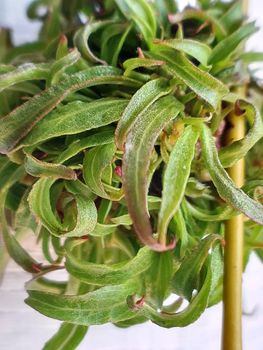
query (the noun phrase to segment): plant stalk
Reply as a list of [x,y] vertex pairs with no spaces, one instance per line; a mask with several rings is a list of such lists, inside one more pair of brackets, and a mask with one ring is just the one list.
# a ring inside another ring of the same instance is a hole
[[[244,219],[242,213],[226,222],[225,227],[224,271],[223,304],[223,323],[222,346],[222,350],[242,350],[242,284],[243,262],[244,230]],[[245,133],[245,123],[244,118],[239,116],[232,112],[228,118],[231,127],[226,136],[227,143],[231,143],[244,137]],[[236,185],[240,187],[244,184],[245,176],[245,163],[243,158],[234,165],[228,169],[228,173]],[[243,86],[237,91],[240,96],[244,97],[246,94],[246,86]],[[246,16],[248,9],[248,0],[243,0],[243,12]]]

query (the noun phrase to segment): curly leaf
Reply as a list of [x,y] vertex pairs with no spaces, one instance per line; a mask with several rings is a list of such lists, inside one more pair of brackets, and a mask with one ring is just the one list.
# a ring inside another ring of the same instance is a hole
[[162,68],[166,71],[179,79],[187,85],[192,90],[199,96],[209,103],[214,109],[216,109],[224,96],[228,93],[228,89],[225,85],[208,73],[203,71],[197,67],[183,55],[183,54],[172,49],[166,48],[162,45],[154,45],[154,49],[151,53],[154,57],[162,59],[168,63]]
[[164,177],[161,208],[159,212],[158,231],[160,240],[163,241],[163,237],[165,239],[168,226],[170,221],[178,209],[183,198],[188,179],[190,175],[191,165],[195,152],[195,146],[200,133],[189,125],[176,142],[176,143],[170,155],[166,170],[165,169]]
[[147,189],[148,183],[147,174],[150,162],[150,157],[154,147],[154,144],[161,131],[168,122],[174,118],[183,110],[183,106],[173,96],[165,96],[156,101],[149,109],[139,115],[132,127],[128,135],[123,160],[123,183],[124,191],[127,202],[129,213],[133,221],[135,229],[140,239],[144,244],[149,245],[152,249],[160,251],[167,249],[164,245],[158,243],[152,236],[152,230],[147,209]]
[[141,68],[149,68],[153,67],[162,66],[165,62],[161,60],[156,60],[145,58],[130,58],[123,63],[123,66],[125,70],[124,75],[128,76],[130,72],[136,69]]
[[143,85],[133,96],[124,111],[118,123],[115,133],[115,141],[118,148],[122,150],[124,149],[124,145],[127,135],[133,124],[135,120],[153,104],[157,100],[161,97],[167,95],[171,91],[171,87],[170,87],[165,79],[160,78],[158,79],[152,80]]
[[42,177],[61,178],[69,180],[76,180],[77,178],[75,171],[63,165],[59,164],[50,163],[39,160],[31,155],[30,154],[26,154],[26,158],[24,163],[25,169],[27,172],[29,174],[36,177]]
[[89,21],[88,24],[81,28],[77,31],[74,37],[74,43],[75,45],[79,50],[82,56],[83,57],[90,62],[94,63],[107,64],[106,62],[102,60],[98,57],[94,55],[88,44],[89,38],[93,33],[109,25],[113,21],[97,21],[95,22]]
[[125,17],[132,20],[136,25],[142,34],[146,42],[150,45],[156,33],[156,21],[154,13],[149,3],[145,0],[137,0],[136,2],[132,0],[115,0],[116,3]]
[[185,53],[196,59],[205,66],[207,65],[209,57],[211,54],[211,48],[206,44],[195,40],[187,39],[168,39],[163,41],[159,40],[155,40],[154,43],[157,44],[169,47]]
[[28,198],[31,211],[52,234],[59,237],[61,236],[70,237],[78,237],[86,235],[94,230],[97,220],[97,213],[95,205],[93,201],[80,195],[76,194],[75,198],[77,206],[77,216],[75,226],[72,230],[68,229],[66,224],[61,223],[61,222],[54,213],[52,207],[50,200],[50,190],[55,181],[54,179],[42,178],[35,183],[30,193]]
[[263,224],[263,206],[248,196],[240,189],[236,187],[231,179],[225,170],[220,162],[213,137],[211,132],[209,128],[205,124],[201,128],[201,134],[202,152],[205,163],[214,184],[217,189],[219,196],[232,206],[242,212],[254,221],[260,224]]
[[182,311],[175,313],[161,312],[157,311],[155,307],[148,303],[145,303],[142,313],[154,323],[162,327],[168,328],[177,327],[184,327],[192,323],[198,319],[205,310],[207,306],[211,289],[212,275],[212,271],[211,267],[208,267],[206,274],[205,280],[202,287],[198,293],[187,307],[187,308]]
[[65,266],[68,272],[79,280],[87,283],[101,286],[108,285],[112,285],[121,284],[125,283],[131,279],[143,273],[148,270],[152,263],[152,253],[147,246],[139,250],[136,256],[127,262],[120,263],[113,265],[109,265],[99,264],[88,262],[84,262],[74,257],[72,254],[68,253]]
[[218,241],[222,240],[222,237],[218,235],[210,235],[206,237],[185,256],[178,271],[177,270],[172,280],[172,286],[176,294],[185,298],[189,301],[191,300],[194,289],[198,289],[198,284],[201,270],[207,258],[209,253],[209,249]]
[[136,87],[141,86],[138,82],[120,75],[120,70],[112,67],[93,67],[81,72],[73,74],[60,83],[51,87],[40,94],[35,96],[14,110],[9,114],[1,119],[0,148],[0,153],[6,153],[13,149],[22,138],[26,136],[36,123],[37,123],[43,118],[71,93],[84,88],[87,87],[105,84],[117,84]]
[[[231,144],[220,149],[219,154],[219,158],[222,164],[225,168],[233,165],[236,161],[245,157],[247,153],[263,136],[263,122],[262,117],[256,107],[250,103],[244,100],[237,100],[238,106],[241,111],[244,112],[249,122],[252,127],[244,138],[240,140],[236,141]],[[238,118],[242,118],[242,116],[238,116]]]
[[93,193],[103,198],[114,200],[118,200],[122,195],[122,191],[117,188],[111,187],[111,193],[107,193],[106,184],[103,184],[103,174],[111,164],[116,151],[116,147],[113,143],[104,145],[98,146],[87,152],[84,159],[83,166],[83,175],[86,183]]
[[48,77],[49,73],[49,69],[47,65],[45,64],[40,64],[36,65],[32,63],[27,63],[17,67],[17,68],[9,72],[0,75],[0,92],[5,89],[15,84],[30,80],[46,80]]
[[72,142],[58,157],[56,161],[60,163],[62,163],[74,156],[80,152],[89,148],[96,146],[112,143],[114,140],[114,134],[113,130],[104,130],[106,131],[101,131],[96,133],[92,135],[81,138],[78,139]]
[[27,289],[29,296],[25,301],[25,303],[46,316],[75,324],[88,326],[102,324],[110,322],[113,323],[125,320],[134,317],[134,313],[128,307],[126,300],[129,295],[136,293],[137,287],[135,283],[131,282],[128,284],[106,286],[89,293],[77,296],[66,295],[62,295]]

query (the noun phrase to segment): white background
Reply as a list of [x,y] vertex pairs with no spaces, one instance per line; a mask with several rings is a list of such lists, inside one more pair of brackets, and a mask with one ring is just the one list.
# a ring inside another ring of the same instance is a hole
[[[163,329],[150,323],[140,325],[127,329],[119,329],[111,325],[97,326],[91,327],[85,339],[79,347],[79,350],[178,350],[219,350],[221,333],[221,304],[207,310],[196,323],[185,328]],[[23,283],[31,277],[11,262],[9,265],[0,290],[0,349],[21,350],[40,350],[45,342],[55,332],[59,325],[58,321],[47,318],[39,314],[24,304],[23,300],[26,296]],[[255,256],[253,256],[244,275],[244,312],[250,314],[243,317],[244,329],[244,350],[263,350],[263,303],[262,299],[263,283],[263,267]],[[15,28],[14,35],[15,43],[20,43],[34,38],[37,34],[38,27],[37,23],[28,23],[25,17],[25,6],[30,0],[0,0],[0,26],[11,26]],[[263,0],[250,0],[250,17],[257,20],[257,24],[262,28],[248,43],[248,48],[263,51]],[[28,242],[34,255],[38,254],[33,243]],[[180,4],[193,3],[193,1],[185,1],[179,0]]]

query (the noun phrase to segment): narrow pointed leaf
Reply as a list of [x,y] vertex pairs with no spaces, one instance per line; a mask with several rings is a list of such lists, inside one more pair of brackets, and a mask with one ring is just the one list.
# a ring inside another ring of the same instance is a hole
[[48,78],[49,70],[46,64],[42,64],[36,65],[32,63],[27,63],[29,64],[24,64],[19,66],[15,69],[10,72],[0,75],[0,91],[1,91],[15,84],[17,84],[25,81],[34,80],[45,80]]
[[63,165],[59,164],[50,163],[39,160],[31,155],[30,154],[26,154],[25,164],[24,165],[27,172],[29,174],[36,177],[42,177],[61,178],[69,180],[76,180],[77,178],[75,171]]
[[162,68],[166,71],[179,79],[187,85],[192,90],[199,96],[207,102],[215,109],[216,109],[224,96],[228,93],[228,89],[225,85],[208,73],[203,71],[197,67],[190,61],[181,53],[169,48],[165,48],[161,45],[154,45],[154,51],[151,52],[151,56],[153,54],[155,58],[164,59],[168,63]]
[[[220,149],[219,153],[219,157],[220,161],[224,167],[229,167],[231,166],[240,159],[244,158],[249,150],[263,137],[263,120],[257,108],[253,105],[244,100],[239,100],[238,103],[239,108],[244,112],[251,126],[250,130],[248,132],[243,139],[236,141],[231,144]],[[240,116],[241,119],[244,116]]]
[[48,139],[64,135],[70,135],[79,133],[104,126],[116,121],[120,118],[122,112],[127,105],[127,100],[117,99],[100,99],[100,100],[88,103],[76,101],[63,106],[59,107],[39,122],[22,142],[19,146],[30,146],[48,140]]
[[228,58],[243,40],[247,38],[257,31],[259,29],[255,26],[254,22],[250,23],[249,23],[242,26],[233,33],[225,38],[225,39],[219,42],[214,48],[209,59],[209,64],[214,64],[227,58]]
[[195,152],[195,146],[200,133],[189,125],[176,142],[176,143],[170,155],[166,170],[165,170],[163,186],[161,209],[159,213],[158,230],[160,237],[165,237],[168,227],[170,221],[178,209],[183,198],[188,179],[191,169],[191,165]]
[[75,198],[77,206],[77,217],[75,227],[71,230],[60,221],[53,211],[50,200],[50,190],[55,181],[54,179],[42,178],[36,182],[31,191],[29,195],[29,202],[30,208],[32,212],[50,232],[56,236],[77,237],[83,236],[88,234],[93,231],[96,225],[97,219],[97,213],[95,205],[93,201],[80,195],[75,195]]
[[146,0],[140,0],[136,1],[130,0],[115,0],[122,13],[124,14],[126,18],[131,19],[136,25],[142,34],[146,42],[150,45],[152,40],[155,36],[156,32],[156,21],[155,16],[151,7]]
[[203,125],[201,129],[202,154],[207,168],[220,197],[232,206],[242,212],[246,215],[252,220],[262,225],[263,223],[263,205],[256,201],[251,198],[247,195],[240,189],[236,187],[231,179],[223,167],[219,160],[214,140],[210,130],[207,126]]
[[110,322],[114,323],[134,317],[134,313],[128,307],[126,300],[129,295],[135,294],[138,288],[136,284],[131,282],[131,283],[123,285],[106,286],[83,295],[76,296],[48,293],[27,289],[29,296],[25,301],[28,305],[46,316],[75,324],[88,326],[102,324]]
[[74,156],[80,152],[87,149],[92,147],[106,144],[113,143],[114,139],[114,134],[113,130],[105,130],[86,137],[80,138],[70,144],[65,151],[60,154],[57,159],[57,162],[62,163]]
[[167,95],[171,91],[171,87],[167,83],[165,79],[160,78],[158,79],[149,81],[145,84],[134,94],[129,103],[125,109],[118,123],[117,128],[115,134],[115,141],[118,148],[123,150],[125,141],[128,133],[136,119],[144,112],[157,100],[161,97]]
[[71,93],[84,88],[87,87],[105,84],[117,84],[138,87],[140,85],[138,82],[120,75],[121,72],[117,69],[112,67],[93,67],[83,71],[73,74],[60,83],[51,87],[40,94],[35,96],[14,110],[9,114],[1,119],[0,148],[0,153],[6,153],[14,148],[19,141],[28,134],[35,124],[39,122],[43,118]]
[[153,254],[148,247],[145,247],[140,249],[135,257],[127,262],[121,263],[114,265],[107,265],[81,261],[69,253],[66,260],[66,268],[68,272],[79,280],[87,283],[101,286],[106,285],[113,285],[127,283],[130,279],[134,278],[148,270],[152,263]]
[[75,35],[74,39],[74,43],[75,45],[79,50],[82,56],[83,57],[90,62],[95,63],[106,64],[106,62],[98,57],[94,54],[89,46],[89,38],[92,34],[98,30],[102,29],[104,27],[109,25],[113,21],[97,21],[95,22],[89,21],[88,24],[78,30]]
[[209,57],[211,54],[211,49],[207,44],[197,41],[189,39],[169,39],[167,40],[155,40],[155,43],[161,45],[176,49],[176,50],[181,51],[187,54],[196,59],[205,66],[207,65]]
[[72,350],[76,349],[85,336],[88,330],[87,326],[77,325],[72,324],[68,323],[62,323],[62,324],[56,334],[44,345],[43,350]]
[[149,167],[150,159],[149,159],[154,147],[154,144],[161,131],[168,122],[177,117],[180,111],[184,108],[173,96],[167,96],[159,99],[147,110],[138,117],[128,135],[123,160],[123,181],[124,191],[127,202],[129,213],[133,221],[135,229],[141,241],[155,250],[164,250],[168,248],[160,244],[152,237],[152,230],[147,209],[147,201],[148,183],[147,174]]

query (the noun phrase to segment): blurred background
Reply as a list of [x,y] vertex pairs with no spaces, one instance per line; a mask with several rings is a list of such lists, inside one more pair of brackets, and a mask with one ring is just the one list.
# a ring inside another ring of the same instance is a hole
[[[207,310],[196,323],[185,328],[163,329],[149,322],[145,324],[126,329],[120,329],[111,325],[97,326],[91,327],[86,337],[78,349],[83,350],[91,349],[96,350],[201,350],[220,350],[222,304],[220,304]],[[0,288],[0,349],[23,350],[40,350],[45,342],[55,333],[61,322],[42,316],[23,303],[25,296],[24,283],[31,277],[10,261]],[[244,276],[244,289],[243,296],[244,314],[243,318],[244,330],[244,350],[261,350],[263,346],[263,302],[262,298],[263,284],[263,266],[256,256],[252,255]],[[0,27],[11,27],[15,45],[34,40],[37,36],[40,25],[36,22],[30,22],[26,17],[26,8],[31,0],[0,0]],[[263,51],[263,1],[255,0],[249,0],[249,16],[257,21],[257,25],[261,28],[247,43],[248,50]],[[257,75],[263,79],[263,65],[257,64],[252,69],[258,69]],[[189,4],[194,5],[195,1],[177,0],[181,8]],[[38,253],[35,249],[34,242],[27,242],[28,246],[36,257]]]

